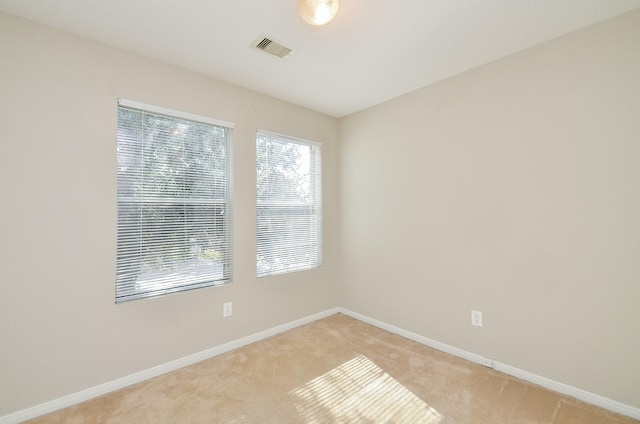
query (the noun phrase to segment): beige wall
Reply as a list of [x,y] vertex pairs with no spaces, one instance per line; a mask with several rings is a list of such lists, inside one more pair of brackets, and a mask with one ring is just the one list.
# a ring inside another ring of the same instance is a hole
[[[17,411],[328,309],[337,306],[337,125],[336,119],[148,59],[0,14],[0,180],[3,188],[0,227],[0,416]],[[116,99],[121,97],[234,122],[234,283],[223,287],[208,288],[150,300],[114,305],[116,230]],[[324,266],[316,270],[257,280],[255,274],[255,129],[265,129],[322,142],[324,174]],[[233,301],[234,317],[222,319],[222,302]]]
[[[462,349],[640,408],[640,120],[640,10],[486,65],[340,120],[341,220],[343,283],[341,295],[344,307]],[[471,308],[484,312],[484,328],[470,326]]]

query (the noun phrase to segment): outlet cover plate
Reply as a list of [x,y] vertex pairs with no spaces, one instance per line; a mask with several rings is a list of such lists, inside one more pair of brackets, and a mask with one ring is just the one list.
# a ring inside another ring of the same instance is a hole
[[228,302],[223,304],[223,317],[228,317],[232,316],[232,302]]
[[474,326],[481,327],[483,326],[482,313],[482,312],[474,310],[472,310],[471,313],[471,324]]

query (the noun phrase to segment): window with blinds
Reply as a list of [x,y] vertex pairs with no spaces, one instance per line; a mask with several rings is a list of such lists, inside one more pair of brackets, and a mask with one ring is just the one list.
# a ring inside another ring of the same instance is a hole
[[117,159],[117,243],[116,302],[156,296],[230,282],[232,273],[230,190],[230,132],[232,124],[121,99],[118,106]]
[[311,269],[321,265],[322,255],[321,223],[322,219],[321,196],[321,145],[267,132],[258,132],[256,139],[257,169],[257,277]]

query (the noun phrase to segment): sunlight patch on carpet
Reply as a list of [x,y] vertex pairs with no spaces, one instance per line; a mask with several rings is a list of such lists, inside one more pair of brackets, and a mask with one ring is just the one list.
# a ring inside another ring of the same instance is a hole
[[294,397],[297,411],[306,423],[337,422],[384,422],[438,424],[443,416],[362,354],[351,360],[291,391],[290,395]]

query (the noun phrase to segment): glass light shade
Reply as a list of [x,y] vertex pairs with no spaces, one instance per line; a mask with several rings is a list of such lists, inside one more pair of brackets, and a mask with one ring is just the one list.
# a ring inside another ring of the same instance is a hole
[[297,9],[300,16],[304,21],[312,25],[323,25],[331,21],[337,13],[339,6],[339,0],[297,0]]

